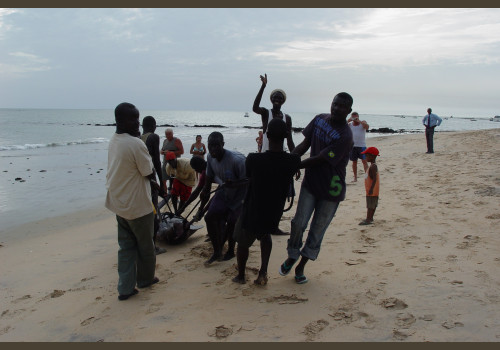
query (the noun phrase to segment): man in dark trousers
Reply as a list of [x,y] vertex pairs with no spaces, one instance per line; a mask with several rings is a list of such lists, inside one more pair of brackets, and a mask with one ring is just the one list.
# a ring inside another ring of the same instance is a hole
[[268,280],[267,270],[272,248],[272,242],[271,235],[277,228],[283,213],[284,204],[288,193],[290,184],[293,183],[293,175],[298,171],[300,164],[300,155],[286,153],[283,149],[283,142],[287,134],[286,124],[282,119],[274,118],[268,124],[266,135],[269,140],[269,148],[266,152],[248,154],[245,165],[246,175],[249,180],[248,188],[241,215],[236,225],[234,234],[235,240],[238,244],[237,251],[238,275],[231,280],[241,284],[246,283],[245,274],[246,264],[249,254],[249,248],[256,239],[260,241],[261,255],[261,266],[258,276],[254,283],[258,285],[266,285]]
[[427,111],[427,115],[423,118],[422,122],[426,129],[425,130],[426,139],[427,145],[427,154],[431,154],[434,153],[433,144],[434,129],[441,124],[442,120],[440,117],[435,114],[432,113],[432,109],[428,107]]
[[160,138],[155,132],[156,128],[156,121],[154,117],[150,116],[143,117],[142,125],[143,129],[143,133],[141,136],[142,140],[146,145],[154,166],[154,172],[158,179],[158,183],[161,187],[160,191],[156,187],[151,184],[152,201],[155,208],[156,213],[154,221],[154,232],[155,252],[157,255],[166,252],[166,248],[159,247],[156,243],[157,232],[158,232],[160,221],[159,217],[158,198],[160,192],[164,198],[166,191],[162,179],[162,175],[159,146]]
[[116,131],[110,139],[108,150],[108,164],[106,178],[107,193],[105,207],[115,213],[118,226],[118,242],[120,248],[118,252],[118,268],[119,280],[118,284],[119,300],[125,300],[139,292],[135,287],[144,288],[156,283],[160,280],[154,276],[155,272],[156,259],[153,239],[154,219],[150,183],[159,188],[154,177],[152,161],[146,146],[139,138],[139,112],[135,106],[129,103],[121,103],[115,109]]
[[[220,260],[229,260],[235,257],[234,249],[235,245],[233,235],[235,224],[240,214],[246,191],[245,160],[245,156],[237,151],[232,151],[224,148],[224,140],[223,135],[219,132],[212,132],[208,138],[208,147],[209,153],[207,157],[206,182],[203,189],[200,194],[201,201],[201,207],[203,207],[210,197],[211,185],[218,178],[222,184],[221,188],[216,192],[211,201],[207,212],[205,215],[205,220],[207,227],[207,231],[211,240],[213,248],[213,255],[205,263],[206,267],[210,265],[214,262]],[[226,240],[228,240],[228,249],[222,257],[222,250]]]

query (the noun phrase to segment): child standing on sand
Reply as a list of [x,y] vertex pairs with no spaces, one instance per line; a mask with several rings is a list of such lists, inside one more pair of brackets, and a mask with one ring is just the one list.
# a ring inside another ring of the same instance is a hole
[[373,217],[378,204],[379,192],[379,186],[380,182],[378,168],[376,164],[376,158],[379,154],[379,150],[375,147],[368,147],[365,151],[360,153],[366,155],[366,159],[370,166],[367,173],[365,175],[365,187],[366,191],[367,213],[366,219],[360,222],[359,225],[369,225],[373,223]]

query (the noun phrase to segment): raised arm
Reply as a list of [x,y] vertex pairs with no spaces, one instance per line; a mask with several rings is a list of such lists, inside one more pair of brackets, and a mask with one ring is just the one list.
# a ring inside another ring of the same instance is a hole
[[265,76],[260,75],[260,79],[262,83],[261,87],[254,101],[253,108],[253,112],[254,112],[261,115],[262,117],[266,116],[267,118],[267,113],[268,113],[266,108],[260,107],[261,100],[262,98],[263,92],[267,84],[267,74],[265,74]]

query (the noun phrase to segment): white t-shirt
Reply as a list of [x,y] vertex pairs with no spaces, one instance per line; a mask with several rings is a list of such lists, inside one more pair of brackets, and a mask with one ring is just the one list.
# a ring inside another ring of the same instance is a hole
[[108,149],[108,163],[106,179],[107,194],[105,204],[107,208],[119,216],[128,220],[132,220],[148,214],[153,211],[150,183],[149,179],[145,177],[152,173],[153,166],[152,161],[145,143],[139,138],[134,137],[128,134],[115,134],[111,138]]
[[365,141],[366,130],[361,123],[355,126],[352,122],[348,124],[352,132],[353,138],[353,146],[356,147],[366,147],[366,139]]

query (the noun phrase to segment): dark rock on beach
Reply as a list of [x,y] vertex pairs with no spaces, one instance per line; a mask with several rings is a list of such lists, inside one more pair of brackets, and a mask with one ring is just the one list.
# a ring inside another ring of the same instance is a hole
[[[292,131],[296,133],[301,132],[305,128],[299,127],[292,127]],[[262,129],[262,127],[258,126],[243,126],[243,128],[252,129]]]
[[227,128],[226,126],[220,125],[199,125],[195,124],[195,125],[192,126],[195,127],[203,127],[218,128]]
[[396,130],[389,128],[385,127],[383,128],[373,129],[369,129],[368,132],[381,133],[395,133],[398,131],[394,131]]

